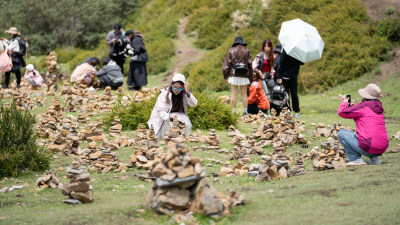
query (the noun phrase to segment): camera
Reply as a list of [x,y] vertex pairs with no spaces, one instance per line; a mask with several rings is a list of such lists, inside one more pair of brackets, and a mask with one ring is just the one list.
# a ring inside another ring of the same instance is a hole
[[348,107],[352,106],[351,105],[351,95],[347,94],[349,95],[346,95],[346,99],[348,99]]

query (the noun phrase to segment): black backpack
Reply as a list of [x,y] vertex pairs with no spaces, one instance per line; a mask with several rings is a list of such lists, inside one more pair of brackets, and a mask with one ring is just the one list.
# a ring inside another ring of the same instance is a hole
[[22,55],[25,55],[27,50],[26,43],[18,37],[17,38],[19,45],[20,51],[18,52]]
[[[233,68],[234,74],[239,75],[247,75],[248,73],[248,68],[246,64],[242,62],[239,62],[235,64]],[[236,56],[236,51],[234,48],[234,50]]]

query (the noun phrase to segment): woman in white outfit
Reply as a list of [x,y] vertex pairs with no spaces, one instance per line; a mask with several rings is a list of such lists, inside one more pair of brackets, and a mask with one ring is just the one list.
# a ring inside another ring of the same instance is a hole
[[164,138],[166,131],[173,126],[172,120],[176,119],[185,122],[186,128],[186,136],[190,135],[190,132],[192,125],[188,116],[187,109],[187,105],[193,107],[197,105],[197,100],[194,96],[189,89],[189,83],[185,82],[185,76],[181,74],[175,74],[172,79],[171,85],[161,90],[161,92],[154,107],[150,118],[148,122],[149,127],[153,127],[155,132],[158,139]]

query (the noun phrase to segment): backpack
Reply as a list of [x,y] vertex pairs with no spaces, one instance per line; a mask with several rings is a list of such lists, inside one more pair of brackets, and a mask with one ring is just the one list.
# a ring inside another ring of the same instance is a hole
[[26,43],[18,37],[16,39],[18,40],[20,51],[18,52],[22,55],[25,55],[27,50]]
[[[247,75],[248,73],[248,68],[246,64],[242,62],[239,62],[235,64],[233,68],[233,71],[235,75]],[[236,52],[234,48],[234,50],[236,56]]]

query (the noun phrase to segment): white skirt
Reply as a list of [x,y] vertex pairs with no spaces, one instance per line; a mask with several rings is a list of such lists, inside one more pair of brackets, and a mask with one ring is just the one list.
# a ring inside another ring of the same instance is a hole
[[250,82],[248,78],[238,77],[229,77],[228,82],[229,84],[238,86],[249,85],[250,83]]
[[[186,136],[189,136],[190,134],[191,129],[192,125],[190,119],[183,113],[173,113],[170,115],[176,115],[178,120],[184,122],[185,124],[185,130]],[[159,131],[156,136],[157,136],[158,139],[162,139],[165,137],[166,131],[168,131],[173,125],[173,123],[169,121],[164,121]]]

